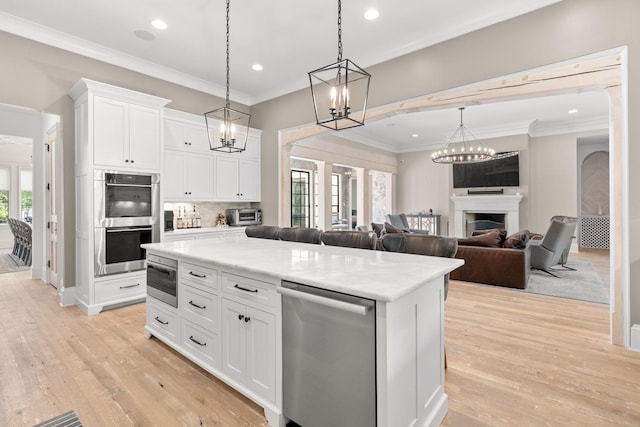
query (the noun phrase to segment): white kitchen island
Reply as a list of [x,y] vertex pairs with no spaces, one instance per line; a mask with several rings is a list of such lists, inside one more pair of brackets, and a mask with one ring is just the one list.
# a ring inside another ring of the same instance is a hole
[[148,337],[155,336],[263,407],[267,419],[272,426],[284,427],[287,421],[283,413],[282,322],[282,297],[277,291],[283,280],[375,300],[375,350],[376,418],[378,427],[439,426],[447,411],[447,398],[444,387],[444,275],[463,264],[462,260],[241,237],[159,243],[144,245],[149,254],[178,260],[177,308],[148,296],[146,333]]

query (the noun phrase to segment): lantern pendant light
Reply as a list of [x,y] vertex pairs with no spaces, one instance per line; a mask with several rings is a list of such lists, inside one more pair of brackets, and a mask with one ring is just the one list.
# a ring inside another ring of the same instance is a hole
[[230,108],[230,89],[229,42],[229,18],[230,0],[226,0],[226,102],[224,107],[204,113],[210,148],[211,150],[234,153],[245,151],[248,134],[251,115],[246,113]]
[[337,62],[308,73],[309,77],[317,124],[333,130],[340,130],[364,125],[370,79],[371,75],[348,59],[342,59],[342,41],[341,0],[338,0],[338,55]]

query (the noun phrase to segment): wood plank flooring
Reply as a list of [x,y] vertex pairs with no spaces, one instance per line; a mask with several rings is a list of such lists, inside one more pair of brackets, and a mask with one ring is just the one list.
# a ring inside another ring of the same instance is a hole
[[[29,426],[73,409],[86,426],[267,426],[261,409],[157,340],[144,338],[145,306],[140,304],[106,312],[92,317],[84,316],[76,307],[60,308],[55,288],[28,278],[28,272],[0,274],[0,426]],[[609,344],[609,306],[530,294],[504,288],[452,282],[446,306],[446,338],[448,366],[446,373],[446,390],[449,396],[449,411],[443,426],[640,426],[640,355]],[[608,269],[606,256],[599,266],[596,254],[571,254],[575,258],[592,259],[598,270]]]

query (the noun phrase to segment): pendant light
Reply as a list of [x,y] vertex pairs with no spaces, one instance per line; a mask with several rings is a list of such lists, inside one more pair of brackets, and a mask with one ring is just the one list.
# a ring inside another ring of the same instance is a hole
[[432,153],[432,161],[436,163],[451,164],[456,164],[475,163],[482,162],[494,159],[496,150],[481,146],[463,124],[463,112],[466,107],[459,107],[460,115],[460,125],[447,141],[447,146],[442,150]]
[[364,125],[370,79],[371,75],[348,59],[342,59],[342,39],[341,0],[338,0],[338,55],[337,62],[308,73],[309,77],[317,124],[333,130],[340,130]]
[[230,87],[229,44],[229,18],[230,0],[226,0],[226,103],[224,107],[204,113],[210,148],[212,150],[230,153],[243,152],[246,148],[251,115],[231,108],[230,107]]

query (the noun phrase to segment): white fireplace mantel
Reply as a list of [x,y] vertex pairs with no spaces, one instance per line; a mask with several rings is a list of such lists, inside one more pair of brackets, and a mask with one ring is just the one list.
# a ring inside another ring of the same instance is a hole
[[454,232],[456,237],[465,237],[465,213],[492,213],[505,214],[505,222],[508,234],[519,231],[519,206],[523,196],[519,195],[488,194],[486,195],[468,195],[460,196],[454,195],[451,198],[455,206],[454,223]]

